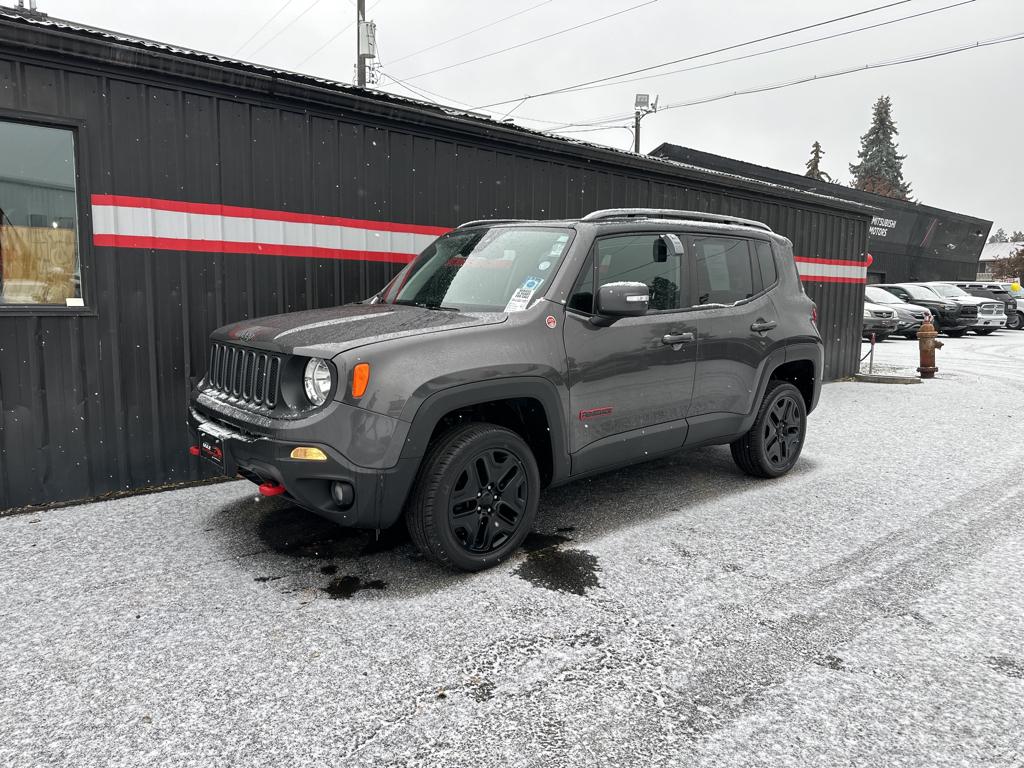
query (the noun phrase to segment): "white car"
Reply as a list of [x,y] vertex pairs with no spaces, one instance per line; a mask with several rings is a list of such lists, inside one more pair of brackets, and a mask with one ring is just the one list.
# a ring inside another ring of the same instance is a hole
[[962,317],[973,315],[974,319],[971,330],[980,335],[987,335],[1007,325],[1007,317],[1002,302],[973,296],[962,289],[950,283],[936,281],[919,284],[935,292],[940,297],[960,304]]

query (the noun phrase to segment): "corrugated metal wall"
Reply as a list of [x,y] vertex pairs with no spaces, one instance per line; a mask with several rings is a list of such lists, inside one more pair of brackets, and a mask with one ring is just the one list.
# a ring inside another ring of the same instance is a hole
[[[557,154],[539,144],[532,149],[467,131],[460,141],[457,125],[445,137],[401,121],[372,119],[351,110],[307,112],[294,102],[246,101],[211,86],[173,87],[157,81],[17,58],[0,47],[0,110],[37,118],[51,116],[79,121],[80,195],[115,194],[234,205],[448,227],[478,217],[566,217],[604,207],[651,206],[716,211],[762,220],[793,240],[797,254],[859,260],[866,241],[867,216],[808,203],[803,205],[685,178],[667,179],[664,167],[648,174],[591,161],[569,143]],[[396,265],[350,261],[92,247],[88,214],[82,222],[86,300],[92,316],[0,316],[0,509],[96,496],[113,491],[198,479],[203,471],[186,453],[185,407],[192,382],[204,372],[207,336],[213,328],[241,318],[341,303],[368,296],[394,273]],[[807,290],[819,304],[822,331],[828,340],[826,377],[835,378],[856,370],[863,285],[812,282]]]

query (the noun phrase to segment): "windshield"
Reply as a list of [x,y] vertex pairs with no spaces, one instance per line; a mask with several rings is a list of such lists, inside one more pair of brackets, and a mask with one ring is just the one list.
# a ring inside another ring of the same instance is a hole
[[454,231],[439,238],[397,275],[378,297],[381,302],[395,304],[405,304],[444,310],[512,312],[525,310],[542,296],[568,245],[572,231],[564,228],[490,227]]
[[929,287],[941,296],[949,298],[965,296],[969,296],[970,294],[955,286],[943,284],[934,284]]
[[903,300],[883,289],[869,286],[865,290],[865,296],[866,300],[874,303],[885,304],[894,304],[905,303]]
[[936,292],[927,287],[907,284],[899,286],[905,290],[912,298],[923,300],[929,300],[934,301],[937,297]]
[[1016,298],[1024,298],[1024,286],[1014,290],[1012,284],[1007,284],[1002,287],[1011,295]]

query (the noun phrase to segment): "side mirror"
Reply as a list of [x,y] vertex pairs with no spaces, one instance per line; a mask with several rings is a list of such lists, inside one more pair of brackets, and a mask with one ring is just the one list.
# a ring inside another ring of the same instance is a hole
[[661,235],[654,241],[653,248],[653,261],[656,263],[663,263],[667,262],[669,255],[678,256],[682,256],[684,251],[682,242],[676,234],[669,233]]
[[598,316],[609,317],[627,317],[644,315],[649,308],[650,296],[649,289],[644,283],[636,282],[615,282],[600,286],[598,291],[596,311]]

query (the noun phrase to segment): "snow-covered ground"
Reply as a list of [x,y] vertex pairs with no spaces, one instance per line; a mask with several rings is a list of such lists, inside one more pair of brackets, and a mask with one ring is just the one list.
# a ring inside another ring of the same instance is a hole
[[[737,473],[725,448],[703,449],[550,491],[543,500],[541,529],[521,557],[480,575],[447,574],[419,559],[407,539],[338,530],[278,501],[255,502],[250,484],[230,483],[0,519],[0,765],[163,766],[538,766],[1023,765],[1024,757],[1024,499],[1020,419],[1024,398],[1024,332],[944,341],[938,380],[913,386],[843,383],[826,385],[799,468],[779,481],[755,481]],[[916,365],[916,343],[892,340],[878,346],[877,363],[911,373]]]

